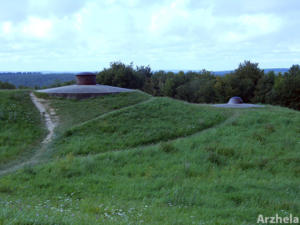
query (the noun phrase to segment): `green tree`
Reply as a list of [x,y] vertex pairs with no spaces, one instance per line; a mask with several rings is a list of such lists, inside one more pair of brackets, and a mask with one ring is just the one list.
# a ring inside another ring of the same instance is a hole
[[276,77],[275,73],[272,71],[270,71],[270,72],[262,76],[259,80],[256,86],[255,91],[255,95],[253,99],[254,102],[267,103],[271,103],[272,101],[273,96],[273,92],[272,92],[275,81],[275,77]]
[[144,66],[138,69],[138,71],[134,70],[132,62],[130,65],[125,65],[124,63],[118,62],[112,62],[109,69],[104,69],[103,71],[99,72],[96,79],[98,83],[103,84],[121,87],[126,88],[140,89],[143,87],[145,79],[145,75],[142,71],[146,70]]
[[300,110],[300,69],[299,65],[293,65],[289,70],[289,71],[282,76],[279,76],[275,81],[273,93],[274,93],[274,97],[272,102],[273,104],[277,104]]
[[252,100],[255,94],[255,89],[258,82],[263,76],[264,75],[264,71],[260,69],[259,70],[258,63],[252,63],[249,61],[244,61],[244,63],[241,63],[237,69],[232,73],[226,76],[227,81],[232,90],[229,92],[232,92],[232,95],[240,96],[245,102],[248,102]]

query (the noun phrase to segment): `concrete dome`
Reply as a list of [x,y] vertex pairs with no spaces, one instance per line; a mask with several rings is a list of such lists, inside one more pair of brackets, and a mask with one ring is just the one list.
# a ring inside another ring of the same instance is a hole
[[114,94],[124,92],[131,92],[136,90],[129,89],[110,86],[106,85],[102,85],[96,84],[96,73],[85,72],[84,73],[80,73],[76,75],[77,83],[76,85],[71,85],[53,88],[48,89],[38,90],[37,92],[45,93],[51,96],[55,96],[69,98],[74,98],[78,99],[94,97],[109,94]]
[[264,107],[263,105],[249,104],[243,103],[243,102],[242,98],[236,96],[231,98],[230,99],[227,104],[217,104],[213,105],[214,107],[231,108],[253,108]]
[[63,97],[68,98],[74,98],[78,99],[94,97],[109,94],[115,94],[123,92],[130,92],[135,91],[135,90],[104,85],[100,85],[96,84],[98,85],[72,85],[60,87],[41,90],[39,90],[36,92],[46,93],[51,96]]
[[236,96],[231,98],[230,99],[228,102],[228,104],[243,104],[243,100],[239,97]]

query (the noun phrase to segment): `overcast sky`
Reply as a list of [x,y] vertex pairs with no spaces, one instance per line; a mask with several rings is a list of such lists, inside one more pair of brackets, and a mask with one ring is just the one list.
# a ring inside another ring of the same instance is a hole
[[42,70],[65,71],[98,71],[109,66],[110,62],[119,61],[126,63],[132,62],[136,65],[148,65],[155,70],[163,69],[208,70],[228,70],[237,68],[239,63],[248,60],[259,63],[261,68],[272,68],[289,67],[293,64],[300,64],[300,0],[164,0],[1,0],[0,13],[0,71],[38,71]]

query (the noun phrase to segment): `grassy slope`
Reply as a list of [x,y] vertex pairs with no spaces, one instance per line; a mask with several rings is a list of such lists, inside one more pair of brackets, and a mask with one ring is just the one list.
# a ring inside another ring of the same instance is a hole
[[36,145],[38,145],[42,138],[45,133],[39,113],[31,101],[28,91],[17,91],[13,90],[7,91],[1,90],[0,93],[0,167],[12,160],[17,159],[20,155],[31,152]]
[[[114,95],[101,96],[96,98],[79,100],[73,99],[55,98],[48,98],[52,106],[56,111],[60,119],[59,128],[61,132],[75,125],[94,118],[108,112],[122,108],[128,106],[133,105],[146,100],[150,98],[150,96],[144,93],[140,92],[135,92],[131,93],[122,93]],[[40,93],[34,93],[39,97],[45,97],[45,95]]]
[[57,141],[57,146],[58,154],[63,155],[70,153],[77,155],[80,154],[90,154],[122,149],[173,139],[177,137],[184,136],[191,134],[214,125],[226,119],[226,114],[221,113],[216,109],[205,107],[201,107],[165,98],[156,98],[141,104],[135,105],[127,109],[115,112],[72,128],[66,131],[64,135]]
[[[198,106],[191,106],[207,114],[219,112],[221,115],[234,114],[229,123],[183,138],[150,146],[83,157],[69,155],[42,166],[26,169],[0,179],[0,223],[27,224],[183,224],[255,224],[259,213],[268,216],[277,214],[284,215],[290,214],[300,215],[300,178],[299,130],[300,118],[299,112],[277,107],[268,107],[264,109],[217,109]],[[137,118],[126,115],[134,112],[125,110],[100,119],[119,121],[119,119],[129,124],[134,124]],[[165,107],[160,107],[157,114],[175,120],[176,116],[168,117],[164,111]],[[194,121],[191,119],[177,121],[176,127],[184,127],[186,121]],[[170,99],[162,99],[158,102],[168,102],[172,105],[181,104]],[[148,116],[143,104],[133,107],[140,110]],[[76,129],[85,128],[89,123],[83,126],[76,126],[73,135],[78,135]],[[183,111],[187,108],[191,110],[190,105],[182,104]],[[152,125],[143,120],[143,124]],[[98,127],[100,123],[92,123]],[[151,107],[151,101],[146,108]]]

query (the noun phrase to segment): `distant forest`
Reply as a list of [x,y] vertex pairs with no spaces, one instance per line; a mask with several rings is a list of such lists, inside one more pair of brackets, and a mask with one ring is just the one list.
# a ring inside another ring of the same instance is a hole
[[[102,84],[135,89],[139,89],[155,96],[166,96],[194,103],[226,103],[231,96],[240,96],[246,102],[279,105],[300,110],[300,69],[299,65],[294,65],[286,72],[265,71],[259,68],[258,63],[253,63],[249,61],[244,61],[234,71],[230,71],[223,76],[219,76],[211,72],[204,70],[197,72],[192,71],[186,72],[181,71],[177,72],[171,72],[159,71],[153,72],[149,66],[140,66],[134,67],[132,63],[128,65],[121,62],[114,62],[110,64],[110,67],[103,70],[97,74],[97,83]],[[13,74],[0,74],[0,88],[15,88],[16,85],[18,88],[31,87],[40,88],[48,86],[54,87],[74,83],[75,74],[41,74],[37,73]]]
[[37,88],[35,89],[46,87],[55,86],[59,86],[61,83],[73,81],[75,80],[75,73],[51,73],[31,72],[0,72],[0,81],[3,87],[3,83],[10,83],[14,85],[15,87],[20,88]]

